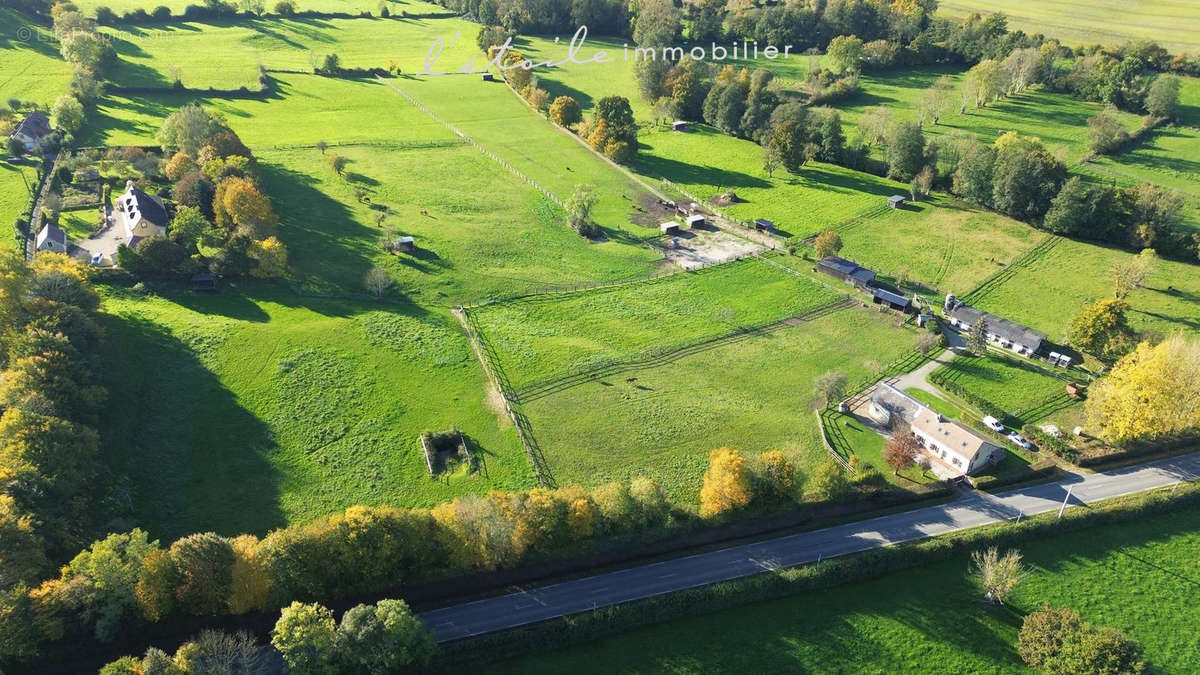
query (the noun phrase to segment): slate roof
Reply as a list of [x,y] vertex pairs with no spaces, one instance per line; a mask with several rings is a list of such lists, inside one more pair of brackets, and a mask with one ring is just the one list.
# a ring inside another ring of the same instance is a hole
[[49,134],[51,130],[49,119],[45,114],[39,111],[35,111],[26,115],[21,123],[14,132],[14,135],[21,134],[33,139],[38,139]]
[[981,319],[985,322],[988,332],[1014,343],[1026,346],[1038,346],[1047,338],[1045,334],[1012,321],[988,313],[967,305],[958,305],[951,313],[951,317],[963,323],[973,326],[975,322]]
[[138,188],[130,185],[121,200],[126,204],[126,213],[131,214],[127,199],[131,198],[135,201],[133,211],[140,214],[141,218],[157,226],[165,227],[168,223],[167,213],[161,201]]
[[37,246],[39,247],[48,240],[52,242],[66,246],[67,237],[64,230],[56,225],[51,224],[45,226],[39,233],[37,237]]

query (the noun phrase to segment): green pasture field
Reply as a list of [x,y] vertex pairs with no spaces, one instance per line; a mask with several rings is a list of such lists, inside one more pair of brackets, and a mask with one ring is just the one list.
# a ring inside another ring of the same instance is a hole
[[[116,474],[127,478],[137,524],[164,539],[207,529],[226,534],[263,531],[291,522],[302,522],[358,503],[427,507],[460,494],[531,486],[531,473],[512,424],[488,397],[486,379],[462,331],[448,311],[414,306],[305,298],[264,286],[224,287],[218,296],[179,291],[143,298],[130,292],[110,291],[105,299],[108,346],[101,377],[110,394],[101,429]],[[475,476],[460,472],[447,478],[430,479],[418,439],[421,431],[460,428],[483,457],[483,469]]]
[[1053,417],[1050,421],[1068,418],[1072,410],[1081,406],[1066,395],[1064,382],[1016,361],[996,356],[972,356],[960,355],[937,369],[931,377],[943,377],[964,387],[1001,408],[1024,425],[1042,422],[1048,417]]
[[271,17],[258,19],[219,19],[139,27],[122,26],[101,29],[114,36],[114,44],[121,59],[110,77],[125,86],[170,86],[177,74],[188,88],[235,89],[242,86],[258,89],[258,64],[271,69],[311,72],[327,54],[336,53],[343,68],[387,68],[395,61],[403,74],[421,72],[435,39],[441,38],[445,47],[437,64],[447,70],[457,70],[479,51],[474,39],[479,26],[460,19],[448,18],[429,19],[385,18],[330,19],[306,17],[288,18]]
[[1030,34],[1042,34],[1070,44],[1098,44],[1115,47],[1132,40],[1154,40],[1170,50],[1200,52],[1200,8],[1185,0],[1098,0],[1084,4],[1067,0],[948,0],[939,3],[939,15],[960,20],[973,12],[987,13],[1000,12],[1006,15],[1010,29],[1018,29]]
[[1177,191],[1184,199],[1184,213],[1185,223],[1196,229],[1200,229],[1200,128],[1192,126],[1168,126],[1156,130],[1127,151],[1115,156],[1102,156],[1080,169],[1104,182],[1113,182],[1132,187],[1147,181]]
[[868,211],[876,212],[885,207],[888,196],[906,193],[908,187],[883,178],[834,165],[812,162],[793,175],[781,170],[769,178],[762,168],[762,149],[754,143],[726,135],[707,126],[693,125],[687,133],[663,131],[643,134],[639,140],[642,146],[634,163],[635,169],[648,179],[668,181],[704,201],[733,189],[741,201],[724,210],[733,219],[749,221],[763,217],[774,222],[782,235],[806,236],[837,225]]
[[[842,238],[844,246],[839,255],[853,260],[895,281],[923,286],[922,292],[930,296],[946,292],[964,293],[1004,267],[1045,236],[1027,225],[993,212],[988,212],[937,194],[931,202],[909,202],[899,209],[884,208],[865,217],[837,224],[834,228]],[[781,259],[784,264],[811,269],[812,263],[790,257]]]
[[664,673],[697,675],[738,672],[1028,673],[1014,647],[1022,617],[1046,604],[1071,607],[1096,624],[1118,627],[1140,643],[1156,673],[1192,673],[1200,653],[1192,628],[1200,618],[1200,609],[1194,601],[1196,550],[1200,545],[1200,511],[1193,509],[1123,523],[1099,526],[1021,544],[1020,550],[1033,571],[1003,607],[989,607],[969,575],[967,555],[867,580],[668,622],[548,653],[542,652],[492,666],[488,673]]
[[152,145],[163,118],[185,104],[198,103],[225,116],[227,122],[254,152],[283,148],[312,147],[319,141],[326,141],[336,153],[336,144],[351,143],[388,145],[421,144],[454,139],[453,133],[411,106],[397,104],[396,95],[374,80],[349,80],[297,74],[277,74],[277,92],[266,99],[211,98],[185,94],[162,94],[129,96],[109,95],[102,98],[81,135],[86,145]]
[[[564,211],[463,141],[455,139],[451,144],[409,149],[362,145],[334,149],[349,160],[344,178],[335,174],[315,147],[260,152],[268,192],[274,196],[281,220],[281,236],[288,245],[293,276],[306,287],[361,289],[361,277],[372,264],[391,270],[400,292],[419,302],[443,305],[481,300],[488,297],[604,279],[622,279],[647,275],[657,267],[662,256],[645,246],[611,240],[601,243],[589,242],[566,227]],[[378,244],[385,230],[415,237],[418,249],[410,253],[387,254]],[[382,228],[375,221],[383,206],[388,209]],[[356,200],[354,188],[364,190],[369,203]]]
[[[841,371],[854,383],[912,348],[913,332],[895,326],[895,318],[851,307],[797,325],[723,344],[667,363],[602,376],[573,387],[521,404],[554,477],[561,484],[593,484],[645,475],[659,482],[678,503],[696,503],[710,450],[727,445],[751,455],[774,449],[782,450],[806,473],[827,460],[812,407],[814,378],[827,371]],[[884,470],[880,457],[883,440],[870,431],[872,438],[862,443],[860,458]],[[676,322],[674,335],[682,330]]]
[[[389,13],[398,14],[405,12],[412,14],[443,13],[448,11],[444,8],[421,0],[296,0],[297,9],[301,11],[360,13],[366,11],[378,16],[381,7],[387,6]],[[111,9],[119,15],[138,9],[144,9],[149,12],[159,6],[167,6],[175,16],[181,15],[188,5],[204,4],[198,0],[81,0],[75,5],[87,15],[93,16],[96,8],[103,6]],[[264,9],[270,13],[274,12],[275,2],[267,1]]]
[[[373,81],[354,81],[290,74],[280,76],[278,98],[237,100],[201,99],[200,103],[222,114],[261,160],[265,182],[281,218],[281,236],[289,248],[294,273],[305,287],[323,290],[333,286],[361,290],[361,278],[374,263],[389,267],[405,293],[425,293],[415,299],[443,304],[477,301],[494,294],[646,275],[656,268],[662,256],[637,241],[614,235],[601,242],[588,242],[565,227],[563,211],[510,172],[462,140],[393,91]],[[522,128],[524,137],[506,137],[503,126],[469,120],[461,125],[496,153],[542,180],[565,199],[577,181],[593,183],[603,201],[596,208],[596,220],[612,227],[628,226],[632,205],[620,195],[636,196],[631,180],[543,121],[504,88],[457,77],[457,83],[413,82],[403,85],[437,102],[458,95],[463,85],[487,96],[488,110]],[[108,97],[100,105],[101,116],[91,129],[94,142],[109,144],[150,144],[163,117],[192,99],[172,94],[136,98]],[[389,213],[382,225],[417,237],[419,252],[391,257],[377,246],[382,230],[374,219],[384,205]],[[330,154],[339,154],[351,160],[343,179],[326,165]],[[557,177],[552,161],[570,162],[579,176]],[[330,144],[324,157],[314,144],[322,140]],[[356,200],[355,187],[363,189],[365,202]],[[630,226],[640,236],[654,231]],[[420,88],[430,83],[432,95]]]
[[8,8],[0,8],[0,103],[12,98],[34,103],[47,111],[56,98],[67,90],[72,74],[72,68],[60,56],[58,42],[48,30],[35,24],[22,14]]
[[[1070,240],[1062,239],[1045,253],[1016,269],[1011,277],[987,291],[972,303],[985,310],[1045,332],[1052,342],[1065,343],[1071,321],[1087,303],[1112,296],[1113,288],[1110,271],[1113,264],[1135,255],[1126,251]],[[1128,316],[1131,324],[1136,330],[1165,335],[1178,331],[1200,331],[1200,265],[1161,259],[1142,287],[1131,293],[1127,299],[1131,307]]]
[[575,293],[546,296],[482,306],[470,311],[476,325],[501,359],[500,365],[515,388],[625,360],[652,356],[738,330],[796,316],[837,300],[841,296],[819,285],[758,260],[751,259],[658,279]]
[[0,160],[0,227],[4,227],[4,234],[0,238],[0,249],[10,248],[14,242],[14,234],[11,228],[16,219],[25,215],[32,198],[29,191],[30,186],[36,189],[37,174],[35,169],[27,166],[14,165]]

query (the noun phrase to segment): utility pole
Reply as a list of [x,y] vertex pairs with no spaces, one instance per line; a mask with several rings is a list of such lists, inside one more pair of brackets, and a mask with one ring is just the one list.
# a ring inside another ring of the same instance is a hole
[[1071,495],[1073,489],[1073,485],[1068,487],[1066,495],[1060,508],[1058,512],[1058,519],[1061,519]]

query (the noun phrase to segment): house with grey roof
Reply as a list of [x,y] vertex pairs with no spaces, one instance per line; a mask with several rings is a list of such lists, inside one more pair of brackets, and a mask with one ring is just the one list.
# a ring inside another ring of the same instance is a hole
[[873,284],[876,274],[872,271],[863,267],[852,261],[836,256],[828,256],[817,262],[816,271],[844,281],[864,290]]
[[154,236],[166,236],[168,219],[167,212],[162,200],[155,196],[150,195],[135,186],[131,179],[127,183],[125,192],[117,201],[117,206],[129,247],[135,247],[141,240]]
[[49,119],[46,114],[39,111],[34,111],[27,114],[10,137],[23,145],[27,152],[33,151],[39,142],[52,131]]
[[66,253],[68,249],[68,242],[65,231],[56,225],[52,224],[47,224],[38,234],[36,238],[36,251],[47,251],[59,253]]
[[982,321],[987,339],[991,343],[1023,356],[1033,356],[1041,349],[1047,337],[1045,334],[1007,319],[993,315],[959,301],[951,294],[947,294],[944,310],[944,314],[953,327],[961,331],[968,331],[978,322]]

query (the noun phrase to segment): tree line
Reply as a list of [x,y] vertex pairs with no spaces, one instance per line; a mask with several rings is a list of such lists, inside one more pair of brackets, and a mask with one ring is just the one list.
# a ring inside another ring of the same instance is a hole
[[[103,333],[96,314],[101,302],[86,280],[86,267],[62,254],[42,253],[28,266],[17,252],[8,252],[0,258],[0,440],[0,594],[24,595],[27,587],[53,569],[53,564],[84,543],[95,526],[95,516],[106,496],[102,487],[109,483],[100,458],[99,438],[95,425],[107,395],[97,381]],[[1,652],[21,647],[11,635],[0,638]]]
[[[51,645],[80,640],[110,641],[143,625],[177,617],[234,615],[282,607],[294,602],[310,602],[365,595],[404,585],[470,573],[513,568],[533,562],[592,552],[609,542],[650,540],[697,525],[693,512],[671,503],[662,489],[650,479],[638,478],[628,483],[608,483],[589,489],[574,486],[463,496],[429,509],[359,506],[306,523],[279,528],[261,538],[248,534],[232,537],[200,532],[164,545],[139,529],[112,534],[91,544],[63,565],[58,575],[37,583],[46,566],[31,567],[20,579],[13,579],[0,596],[0,663],[32,661]],[[863,464],[853,480],[831,461],[806,478],[781,451],[748,457],[727,447],[712,452],[700,493],[700,520],[721,522],[748,509],[767,509],[796,504],[805,492],[831,502],[874,490],[883,483],[880,473]]]

